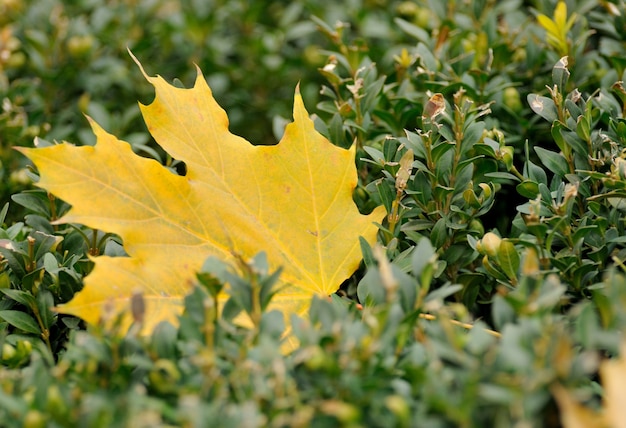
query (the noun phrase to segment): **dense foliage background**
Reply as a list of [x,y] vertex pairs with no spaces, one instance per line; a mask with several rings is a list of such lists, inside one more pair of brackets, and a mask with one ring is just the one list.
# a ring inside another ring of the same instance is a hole
[[[560,426],[564,390],[577,402],[598,410],[607,396],[598,374],[601,361],[618,356],[626,320],[624,211],[626,194],[626,3],[622,0],[344,1],[112,1],[0,0],[0,194],[5,205],[0,214],[0,356],[0,419],[8,426],[275,426]],[[376,248],[363,245],[364,265],[331,300],[315,299],[308,320],[293,321],[301,346],[288,356],[280,354],[282,322],[276,313],[266,312],[259,326],[247,331],[238,327],[216,309],[215,294],[223,283],[237,283],[240,293],[257,293],[256,284],[275,280],[261,255],[245,269],[208,261],[177,328],[166,324],[151,338],[105,330],[53,312],[52,306],[70,300],[92,267],[87,256],[124,254],[118,238],[77,225],[55,225],[68,205],[30,185],[36,174],[12,147],[66,140],[79,145],[95,143],[83,114],[91,115],[108,131],[128,141],[136,152],[183,172],[185,167],[160,150],[146,131],[136,101],[150,103],[153,91],[127,54],[129,48],[149,71],[184,86],[192,85],[198,64],[230,119],[232,131],[258,144],[274,144],[290,117],[294,87],[298,83],[319,130],[338,146],[356,145],[359,183],[353,199],[364,213],[381,204],[387,208]]]

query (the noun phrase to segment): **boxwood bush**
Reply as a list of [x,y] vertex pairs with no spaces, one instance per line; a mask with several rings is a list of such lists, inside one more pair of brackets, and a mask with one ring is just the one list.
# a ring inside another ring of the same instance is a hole
[[[619,356],[626,320],[626,245],[624,217],[626,207],[626,3],[622,0],[478,0],[466,2],[352,0],[339,5],[310,0],[288,2],[234,1],[63,2],[6,0],[0,2],[0,149],[3,207],[0,214],[0,416],[3,426],[234,426],[379,426],[383,427],[560,426],[563,418],[553,391],[563,387],[588,408],[599,409],[607,395],[597,375],[602,361]],[[125,52],[127,48],[167,79],[192,82],[194,61],[202,68],[219,101],[229,113],[233,132],[265,145],[276,141],[290,112],[293,89],[298,80],[318,130],[340,147],[356,145],[359,180],[353,199],[363,213],[383,204],[388,214],[380,226],[377,246],[362,243],[363,265],[332,297],[314,299],[307,318],[290,320],[300,346],[287,355],[280,352],[284,321],[278,312],[264,311],[260,325],[245,330],[218,309],[215,294],[225,284],[236,284],[234,302],[249,301],[259,282],[272,286],[278,266],[269,266],[262,252],[246,268],[208,259],[186,301],[179,328],[163,323],[150,338],[136,335],[142,304],[135,305],[135,326],[128,331],[85,325],[79,319],[54,313],[53,306],[70,300],[92,267],[88,256],[124,254],[119,238],[81,226],[54,223],[70,206],[29,184],[36,174],[10,147],[31,144],[33,137],[93,145],[83,113],[93,116],[108,130],[129,141],[136,152],[176,168],[176,162],[154,144],[143,126],[135,100],[150,99],[149,89]]]

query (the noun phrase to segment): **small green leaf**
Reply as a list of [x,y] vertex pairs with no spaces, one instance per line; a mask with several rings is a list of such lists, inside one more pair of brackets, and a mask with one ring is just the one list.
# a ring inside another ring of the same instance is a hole
[[516,188],[517,191],[520,195],[529,199],[535,199],[539,193],[539,187],[537,183],[533,181],[527,180],[517,185]]
[[427,302],[439,301],[442,302],[447,298],[460,291],[465,287],[460,284],[452,284],[448,283],[441,287],[436,289],[428,294],[425,300]]
[[399,18],[395,18],[394,21],[402,31],[415,38],[421,42],[428,42],[430,39],[430,35],[423,29],[403,19]]
[[547,177],[546,173],[544,169],[534,164],[530,159],[529,143],[526,141],[524,150],[525,154],[527,160],[524,165],[523,173],[525,177],[537,183],[542,183],[547,184]]
[[11,299],[27,307],[32,308],[36,306],[35,299],[33,295],[27,292],[21,290],[11,289],[0,289],[2,293]]
[[[499,146],[497,142],[488,138],[484,138],[483,144],[475,144],[474,148],[477,154],[480,154],[495,159],[496,157],[496,151],[499,150]],[[488,144],[487,141],[494,144]]]
[[587,226],[582,226],[577,229],[572,238],[573,242],[577,242],[578,240],[582,239],[584,240],[586,236],[590,233],[592,233],[598,231],[599,229],[598,225],[589,225]]
[[[582,156],[586,157],[589,149],[585,141],[587,141],[580,138],[577,132],[571,131],[564,128],[560,130],[560,132],[566,144],[570,147],[578,154]],[[586,118],[585,120],[582,115],[580,118],[583,118],[583,121],[586,122]]]
[[590,141],[591,131],[591,126],[588,119],[583,116],[579,116],[577,120],[576,133],[582,140],[586,141]]
[[236,317],[242,312],[242,308],[238,302],[232,297],[227,300],[222,309],[222,318],[226,320],[231,321]]
[[415,303],[419,289],[419,284],[412,277],[405,273],[397,266],[392,264],[391,267],[391,271],[398,284],[398,288],[401,306],[407,314],[415,309]]
[[10,289],[11,285],[11,281],[9,275],[7,271],[5,271],[0,273],[0,291],[6,290]]
[[575,329],[576,339],[581,342],[581,344],[587,348],[591,348],[595,345],[598,334],[601,330],[599,318],[593,306],[586,302],[578,312],[575,322]]
[[520,263],[520,257],[513,243],[505,239],[503,239],[500,244],[497,253],[497,257],[498,263],[500,267],[509,279],[513,280],[517,278],[517,273]]
[[275,271],[268,275],[261,278],[260,284],[261,288],[259,292],[259,298],[262,311],[266,310],[270,302],[277,292],[279,292],[281,287],[278,283],[278,281],[282,272],[282,268],[277,268]]
[[59,270],[59,267],[58,262],[56,258],[52,253],[48,252],[49,253],[45,253],[43,257],[43,261],[44,267],[47,272],[52,275],[57,275]]
[[38,231],[34,231],[31,235],[35,240],[35,250],[34,259],[38,260],[42,257],[49,252],[54,252],[61,241],[63,241],[63,237],[49,234]]
[[435,253],[435,249],[432,244],[428,238],[422,238],[417,245],[414,250],[412,255],[411,260],[412,271],[415,276],[419,278],[424,268],[434,260]]
[[379,269],[375,267],[371,269],[368,269],[366,273],[359,283],[357,289],[357,295],[360,303],[364,305],[375,305],[384,303],[386,298],[385,291],[381,283]]
[[2,319],[11,325],[19,329],[29,333],[36,334],[41,334],[41,330],[33,318],[29,315],[23,312],[15,310],[0,310],[0,319]]
[[419,42],[416,49],[416,53],[420,60],[422,65],[427,71],[436,72],[439,68],[437,59],[433,54],[431,49],[421,42]]
[[552,193],[548,186],[542,183],[538,185],[539,193],[540,193],[543,200],[544,201],[548,203],[553,200]]
[[[384,156],[382,152],[372,147],[366,146],[362,148],[371,158],[373,161],[373,163],[380,165],[384,165],[385,161]],[[366,161],[368,160],[367,158],[361,159]]]
[[481,204],[476,195],[473,189],[469,188],[467,188],[463,193],[463,198],[464,200],[470,207],[475,209],[480,207]]
[[549,276],[544,282],[540,290],[540,294],[534,302],[537,308],[553,309],[560,301],[567,290],[567,287],[559,282],[558,278],[554,276]]
[[498,269],[491,263],[488,256],[484,256],[482,260],[483,267],[484,267],[488,274],[495,278],[499,280],[506,281],[507,277]]
[[56,314],[51,311],[51,308],[54,307],[54,299],[50,291],[46,290],[40,290],[36,297],[36,301],[42,327],[45,329],[49,329],[53,324],[56,317]]
[[447,198],[449,194],[453,193],[455,189],[450,187],[442,186],[444,185],[437,184],[433,192],[433,195],[436,201],[442,201]]
[[328,125],[330,140],[340,147],[345,147],[346,143],[345,138],[345,132],[343,126],[343,122],[339,113],[335,113],[330,121]]
[[541,147],[535,147],[534,149],[542,163],[550,170],[559,176],[563,177],[570,172],[568,164],[566,160],[562,155],[545,149]]
[[445,218],[440,218],[435,224],[431,232],[431,240],[433,244],[436,248],[440,248],[445,242],[447,238],[447,234],[446,223]]
[[152,336],[152,347],[160,358],[168,358],[172,359],[176,358],[177,336],[178,332],[174,326],[168,322],[163,322],[158,324],[155,328],[154,334]]
[[363,237],[359,237],[360,246],[363,257],[363,261],[365,265],[368,269],[377,265],[374,258],[372,249],[370,245]]
[[9,206],[9,203],[7,202],[0,211],[0,224],[1,226],[4,222],[5,221]]
[[564,56],[557,62],[553,68],[552,75],[553,83],[558,87],[561,92],[563,91],[570,77],[570,73],[567,67],[568,65],[568,57]]
[[473,147],[481,138],[483,134],[485,127],[485,122],[473,122],[464,130],[463,140],[461,144],[461,153],[464,153]]
[[536,94],[528,94],[527,100],[532,110],[537,114],[545,119],[550,123],[554,122],[558,118],[556,106],[554,104],[553,100],[549,98],[544,96],[540,96]]
[[437,163],[442,157],[444,155],[449,152],[449,151],[455,147],[455,144],[445,141],[440,143],[433,147],[432,152],[432,154],[433,162]]
[[484,174],[486,177],[496,179],[491,181],[495,182],[499,182],[511,180],[514,181],[519,182],[520,180],[518,177],[510,173],[506,172],[492,172]]
[[554,140],[559,148],[564,154],[571,150],[566,145],[562,133],[561,135],[561,130],[566,127],[562,123],[558,121],[554,121],[551,128],[551,134]]
[[284,317],[283,313],[277,310],[272,310],[268,312],[263,312],[260,325],[260,331],[278,341],[283,334],[285,330],[285,324]]
[[511,322],[515,319],[515,312],[511,305],[500,295],[495,295],[492,306],[492,316],[494,324],[497,329],[501,331],[505,325]]
[[11,196],[12,200],[22,206],[30,210],[47,218],[50,216],[50,207],[46,192],[39,190],[27,190]]
[[391,186],[387,185],[384,181],[376,181],[376,186],[383,205],[387,210],[389,214],[392,210],[392,204],[395,199],[395,195],[393,191]]

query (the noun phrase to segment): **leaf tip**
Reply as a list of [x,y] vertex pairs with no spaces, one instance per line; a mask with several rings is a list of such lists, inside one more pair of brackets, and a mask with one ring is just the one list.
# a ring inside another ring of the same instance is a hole
[[200,66],[196,63],[194,61],[194,65],[196,69],[197,75],[198,78],[202,76],[203,76],[202,70],[201,70]]
[[295,88],[294,101],[294,107],[293,109],[294,119],[301,114],[304,113],[304,115],[308,116],[308,113],[304,104],[300,91],[300,83],[299,81]]
[[139,60],[136,57],[132,52],[130,48],[131,47],[127,47],[127,50],[129,54],[133,60],[137,65],[144,77],[149,81],[151,80],[150,76],[148,76]]
[[44,147],[46,147],[46,144],[50,145],[49,144],[49,143],[44,144],[44,140],[38,137],[35,137],[33,142],[34,148],[21,146],[13,146],[12,149],[17,151],[24,155],[25,156],[29,157],[29,153],[30,153],[34,150]]
[[90,116],[86,114],[85,113],[85,117],[87,120],[94,133],[98,132],[97,131],[102,129],[98,123]]

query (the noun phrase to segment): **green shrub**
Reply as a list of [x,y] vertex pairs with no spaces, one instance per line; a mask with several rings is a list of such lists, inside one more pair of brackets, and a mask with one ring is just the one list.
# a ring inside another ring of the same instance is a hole
[[[444,298],[459,287],[451,285],[421,294],[429,283],[423,281],[436,266],[433,249],[425,238],[414,255],[410,274],[404,273],[379,254],[378,265],[370,267],[363,281],[367,303],[362,310],[343,298],[314,299],[308,320],[293,319],[293,328],[301,346],[288,356],[281,355],[280,339],[284,324],[279,312],[265,312],[258,327],[248,330],[232,324],[232,313],[218,311],[215,299],[217,279],[238,282],[241,300],[252,300],[251,293],[258,292],[254,284],[275,281],[262,255],[254,259],[250,268],[238,273],[216,260],[208,260],[199,285],[187,298],[179,329],[163,323],[152,337],[137,337],[133,326],[126,336],[107,333],[97,326],[85,331],[75,331],[55,367],[34,351],[29,365],[19,370],[0,369],[0,415],[7,426],[20,426],[22,420],[40,417],[50,426],[271,426],[513,426],[517,423],[539,425],[557,416],[548,387],[563,382],[589,397],[597,397],[598,385],[589,378],[597,368],[597,351],[615,353],[625,324],[623,306],[626,301],[626,277],[612,273],[595,287],[593,298],[561,313],[567,288],[553,273],[524,277],[517,289],[493,304],[501,334],[495,334],[479,321],[468,331],[453,320],[471,321],[464,307],[444,303]],[[390,269],[398,283],[388,285],[384,271]],[[19,345],[7,345],[16,355],[21,352]],[[602,322],[593,306],[601,306]],[[421,317],[426,309],[435,319]],[[134,313],[138,323],[142,314]]]

